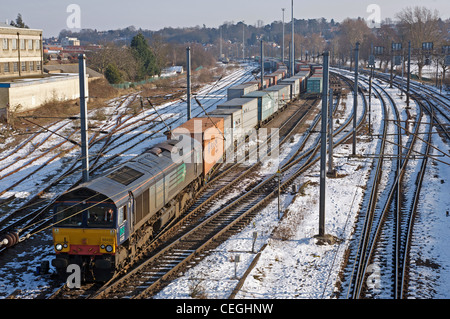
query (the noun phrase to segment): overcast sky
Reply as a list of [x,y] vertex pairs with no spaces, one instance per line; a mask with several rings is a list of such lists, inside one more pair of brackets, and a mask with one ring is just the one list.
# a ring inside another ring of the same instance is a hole
[[[14,1],[0,0],[0,22],[14,20],[20,12],[26,24],[31,28],[44,30],[44,37],[57,36],[62,29],[67,29],[74,26],[67,23],[68,18],[76,18],[76,12],[68,9],[70,4],[76,4],[80,10],[79,20],[69,19],[73,23],[79,21],[81,28],[104,30],[123,28],[133,25],[137,28],[156,30],[166,27],[181,27],[198,26],[217,27],[226,21],[235,22],[243,21],[247,24],[255,25],[257,20],[261,20],[266,24],[282,19],[282,8],[286,8],[285,15],[285,22],[291,21],[291,0],[145,0],[38,0],[26,0]],[[296,19],[320,18],[333,19],[338,22],[348,17],[354,18],[361,17],[367,19],[379,16],[382,20],[386,18],[394,18],[396,13],[408,6],[424,6],[432,10],[437,9],[443,19],[450,18],[450,0],[445,0],[294,0],[294,14]]]

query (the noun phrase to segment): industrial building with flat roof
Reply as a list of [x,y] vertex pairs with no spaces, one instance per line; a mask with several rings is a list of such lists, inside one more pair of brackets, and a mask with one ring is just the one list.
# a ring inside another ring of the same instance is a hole
[[42,34],[42,30],[19,28],[2,23],[0,23],[0,79],[6,78],[21,77],[43,74],[43,55]]
[[[57,74],[44,74],[43,58],[42,30],[38,30],[14,27],[0,22],[0,120],[4,121],[8,121],[10,114],[28,111],[35,109],[50,101],[61,101],[78,99],[80,96],[78,66],[61,66],[48,72]],[[86,96],[88,96],[88,85],[86,80]],[[86,78],[90,77],[87,73]]]

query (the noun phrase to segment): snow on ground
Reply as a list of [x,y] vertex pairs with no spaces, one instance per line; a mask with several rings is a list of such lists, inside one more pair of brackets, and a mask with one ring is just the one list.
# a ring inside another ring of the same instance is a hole
[[[295,195],[288,192],[282,195],[282,205],[286,210],[281,220],[278,219],[277,199],[273,200],[243,231],[226,241],[197,266],[189,270],[159,293],[158,298],[191,298],[193,292],[199,290],[208,298],[228,298],[256,256],[255,252],[260,251],[261,255],[256,265],[250,273],[236,298],[277,299],[287,299],[298,298],[319,299],[332,297],[346,248],[352,232],[354,220],[362,198],[365,181],[370,170],[370,164],[348,159],[351,149],[349,145],[343,144],[336,149],[334,163],[340,178],[327,179],[326,221],[325,232],[338,238],[338,242],[333,245],[318,245],[314,236],[318,234],[319,194],[319,162],[295,181],[301,191]],[[360,142],[358,146],[358,152],[374,153],[375,144]],[[280,153],[282,163],[294,146],[290,145],[287,150]],[[254,232],[259,233],[252,253],[253,237]],[[352,105],[353,98],[349,96],[345,105]],[[293,143],[299,143],[302,139],[297,134]],[[377,112],[375,103],[373,110],[375,117]],[[233,262],[239,254],[239,263]],[[352,111],[347,106],[346,114]]]
[[[351,151],[351,145],[339,145],[334,153],[334,163],[340,178],[326,179],[326,203],[325,232],[336,237],[339,241],[332,245],[319,245],[314,236],[318,234],[319,162],[295,181],[302,191],[295,195],[287,193],[282,195],[282,204],[286,209],[282,219],[278,219],[277,200],[272,201],[243,231],[227,240],[195,267],[191,268],[170,284],[155,297],[160,298],[229,298],[238,283],[257,256],[259,258],[246,278],[242,287],[234,298],[253,299],[322,299],[335,298],[339,283],[339,276],[346,249],[352,237],[352,233],[357,213],[362,202],[371,168],[371,162],[347,158]],[[436,163],[427,167],[428,173],[422,191],[422,204],[419,208],[419,232],[415,241],[416,248],[412,251],[413,276],[426,280],[434,293],[428,294],[420,293],[422,287],[413,287],[413,298],[448,298],[450,294],[450,253],[448,249],[450,218],[446,216],[445,211],[450,209],[448,194],[448,187],[444,186],[449,182],[450,170],[448,165]],[[378,139],[360,139],[357,144],[357,154],[376,154]],[[382,109],[379,100],[373,100],[372,105],[372,125],[374,132],[381,132]],[[435,141],[443,151],[450,149],[436,136]],[[346,106],[352,105],[353,97],[347,97]],[[258,234],[253,248],[254,232]],[[295,143],[299,142],[302,138],[295,136]],[[395,103],[400,103],[399,98],[394,96]],[[341,297],[346,298],[346,292],[342,291]],[[279,154],[286,157],[288,151]],[[239,255],[239,263],[234,262]]]
[[[219,246],[199,264],[171,283],[155,297],[162,299],[203,297],[212,298],[228,298],[256,256],[258,260],[235,298],[280,299],[305,298],[315,299],[334,298],[345,251],[351,239],[356,215],[363,198],[366,182],[371,170],[371,162],[347,157],[351,152],[351,145],[344,144],[337,147],[333,161],[340,177],[332,179],[327,178],[326,195],[326,233],[335,236],[338,240],[334,245],[318,245],[314,236],[318,233],[319,163],[313,166],[295,181],[300,191],[296,195],[286,191],[281,198],[282,206],[285,210],[280,221],[277,209],[277,200],[272,201],[246,228]],[[431,161],[428,165],[418,212],[418,220],[412,255],[412,279],[424,279],[436,293],[430,294],[425,293],[429,287],[411,287],[414,298],[450,298],[450,253],[447,247],[450,221],[445,212],[450,209],[450,200],[448,196],[448,185],[450,181],[450,169],[448,165]],[[21,276],[2,275],[0,279],[0,290],[8,294],[18,288],[27,293],[30,299],[39,294],[39,288],[47,285],[46,279],[34,275],[35,266],[42,260],[51,259],[52,249],[42,247],[24,256],[17,256],[17,262],[8,264],[7,272],[13,273],[16,268]],[[358,154],[376,154],[377,140],[360,139],[358,143]],[[373,100],[372,109],[372,124],[375,133],[380,130],[382,117],[380,104]],[[280,153],[282,163],[303,139],[297,134],[290,145]],[[448,150],[450,145],[444,144],[436,133],[433,142],[444,150]],[[350,112],[353,101],[349,95],[342,119]],[[44,242],[50,240],[42,234]],[[269,174],[268,169],[260,174]],[[253,243],[255,231],[258,235]],[[240,262],[235,262],[237,255]],[[157,108],[162,111],[165,107]]]
[[[426,299],[432,298],[439,299],[445,299],[450,298],[450,251],[449,247],[450,239],[450,199],[449,195],[450,175],[450,166],[437,161],[430,159],[428,163],[417,210],[417,215],[418,221],[414,227],[413,246],[411,249],[411,257],[410,274],[411,280],[423,283],[419,286],[415,287],[411,287],[411,295],[415,298]],[[450,145],[444,143],[438,134],[433,134],[433,145],[440,149],[448,152]],[[432,154],[435,156],[443,155],[438,150],[433,149]],[[450,162],[448,157],[435,157],[446,162]],[[436,129],[432,132],[436,133]]]

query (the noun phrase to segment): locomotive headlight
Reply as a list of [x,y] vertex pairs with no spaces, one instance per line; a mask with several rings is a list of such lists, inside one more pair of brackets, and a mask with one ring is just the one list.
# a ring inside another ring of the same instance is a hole
[[57,244],[56,243],[55,248],[57,251],[61,251],[63,249],[63,245],[61,244]]
[[107,252],[112,252],[113,251],[113,247],[111,245],[107,245],[105,249]]

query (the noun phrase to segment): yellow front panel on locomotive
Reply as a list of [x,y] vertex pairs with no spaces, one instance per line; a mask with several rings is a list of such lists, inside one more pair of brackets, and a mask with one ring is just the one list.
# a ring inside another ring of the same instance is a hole
[[113,229],[91,229],[69,228],[53,228],[53,233],[54,247],[57,253],[82,254],[90,254],[94,255],[99,254],[114,254],[116,250],[116,246],[117,242],[116,237],[116,231]]

